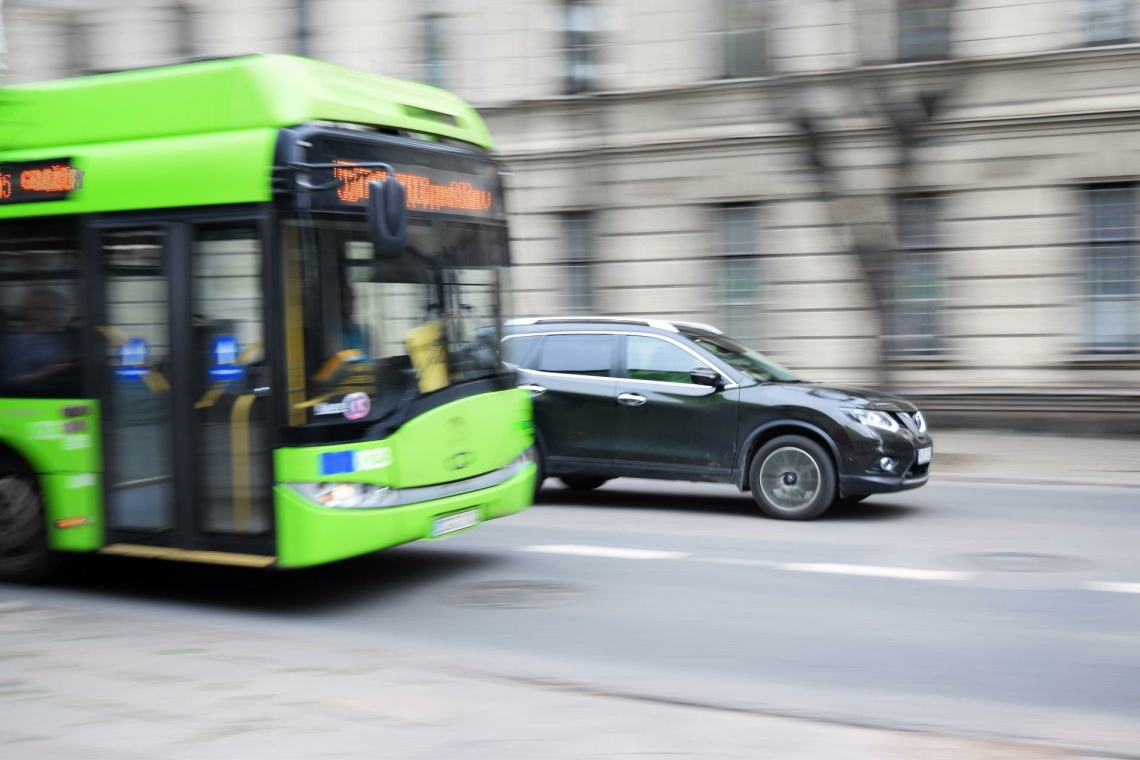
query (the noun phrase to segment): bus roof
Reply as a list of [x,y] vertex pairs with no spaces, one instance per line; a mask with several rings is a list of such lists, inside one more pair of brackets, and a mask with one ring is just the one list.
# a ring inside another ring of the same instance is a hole
[[277,55],[254,55],[148,68],[0,88],[0,163],[65,158],[85,173],[83,188],[64,200],[0,205],[0,217],[249,202],[269,200],[274,146],[278,129],[317,121],[370,126],[461,141],[486,148],[493,147],[490,135],[480,116],[460,98],[431,86],[381,77],[306,58]]

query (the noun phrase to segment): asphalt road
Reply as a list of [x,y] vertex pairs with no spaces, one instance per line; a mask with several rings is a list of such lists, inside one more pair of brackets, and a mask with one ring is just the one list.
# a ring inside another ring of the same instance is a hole
[[618,480],[591,494],[571,493],[551,480],[534,509],[440,541],[426,542],[311,571],[270,575],[230,569],[97,558],[56,588],[22,590],[22,598],[193,616],[194,620],[298,632],[332,641],[370,641],[427,653],[471,670],[546,683],[568,683],[643,699],[830,719],[848,723],[1038,740],[1135,756],[1140,739],[1140,490],[933,483],[916,492],[874,498],[811,523],[789,523],[760,518],[748,498],[727,487]]

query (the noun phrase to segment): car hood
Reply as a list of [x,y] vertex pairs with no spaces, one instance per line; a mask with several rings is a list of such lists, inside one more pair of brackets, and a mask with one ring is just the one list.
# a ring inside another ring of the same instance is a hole
[[[915,406],[898,396],[870,389],[806,382],[777,384],[783,394],[787,394],[787,402],[794,402],[796,396],[808,396],[801,403],[811,406],[816,406],[821,402],[829,401],[839,406],[862,408],[890,412],[905,412],[912,413],[918,410]],[[774,384],[765,384],[756,388],[771,388]]]

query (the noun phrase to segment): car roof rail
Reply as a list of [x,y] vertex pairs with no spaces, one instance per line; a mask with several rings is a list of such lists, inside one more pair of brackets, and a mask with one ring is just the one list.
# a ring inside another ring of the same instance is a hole
[[724,332],[718,328],[714,326],[702,323],[685,321],[671,321],[672,324],[678,327],[685,327],[703,330],[718,335],[724,335]]
[[577,317],[569,316],[567,317],[538,317],[514,318],[506,321],[507,325],[530,325],[552,323],[588,323],[621,324],[644,325],[679,334],[679,329],[672,323],[664,320],[646,319],[631,317],[597,316],[589,316]]

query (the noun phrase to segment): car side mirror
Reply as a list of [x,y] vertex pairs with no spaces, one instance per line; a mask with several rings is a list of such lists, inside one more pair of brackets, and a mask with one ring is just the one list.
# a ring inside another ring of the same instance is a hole
[[699,385],[716,388],[721,388],[724,384],[724,379],[720,373],[712,369],[705,367],[700,367],[690,370],[690,379],[694,384]]

